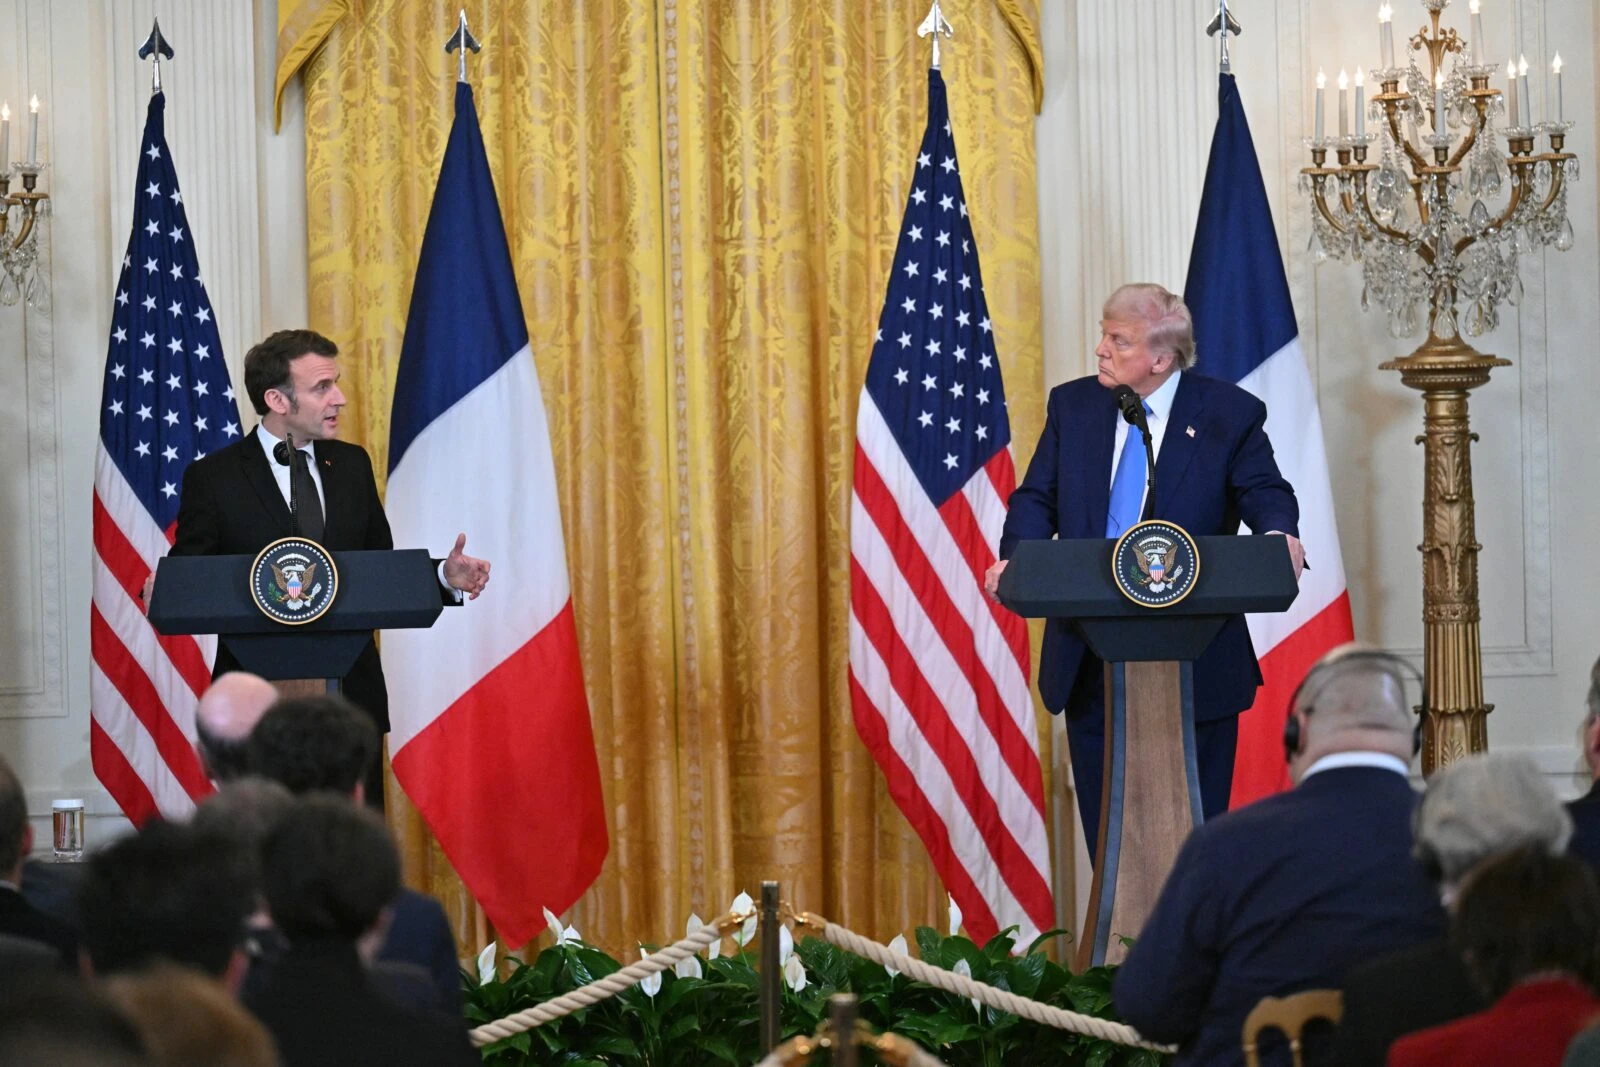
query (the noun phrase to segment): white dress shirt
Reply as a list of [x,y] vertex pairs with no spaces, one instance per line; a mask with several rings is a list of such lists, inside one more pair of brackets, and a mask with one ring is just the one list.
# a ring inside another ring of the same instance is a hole
[[1372,767],[1390,770],[1404,777],[1409,776],[1409,767],[1406,762],[1390,754],[1370,751],[1352,751],[1335,753],[1323,757],[1314,762],[1301,776],[1301,781],[1323,771],[1353,767]]
[[[1142,399],[1151,409],[1146,418],[1151,436],[1151,463],[1158,459],[1161,446],[1166,432],[1175,395],[1182,371],[1174,372],[1155,392]],[[1113,463],[1109,485],[1115,485],[1116,471],[1121,461],[1124,446],[1128,433],[1137,431],[1119,413],[1115,425],[1113,447]],[[1149,489],[1147,483],[1141,491],[1140,514],[1143,514],[1145,499]]]
[[[258,424],[256,430],[257,436],[266,455],[269,467],[286,504],[290,501],[291,468],[278,462],[274,455],[276,447],[282,441],[265,428],[264,424]],[[314,449],[310,441],[297,444],[297,450],[305,455],[308,468],[317,491],[325,519],[327,514],[326,497],[316,462]],[[463,599],[463,593],[451,586],[445,575],[445,565],[442,560],[436,571],[440,585],[450,591],[457,603]]]
[[[275,480],[286,504],[290,501],[291,492],[291,467],[279,463],[274,455],[276,448],[282,441],[265,428],[264,424],[258,424],[256,432]],[[312,444],[309,440],[297,443],[297,450],[304,454],[313,482],[316,486],[324,517],[327,512],[325,493],[323,489]]]

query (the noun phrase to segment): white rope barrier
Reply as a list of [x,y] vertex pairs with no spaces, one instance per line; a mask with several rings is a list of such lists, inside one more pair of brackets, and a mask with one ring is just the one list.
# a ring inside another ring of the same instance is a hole
[[474,1047],[480,1047],[526,1031],[570,1014],[615,995],[653,975],[672,968],[683,959],[703,951],[724,935],[722,923],[737,924],[731,915],[713,925],[706,925],[672,945],[650,954],[616,972],[531,1008],[474,1028],[469,1035]]
[[915,958],[892,951],[888,947],[815,915],[797,915],[797,923],[815,928],[831,943],[840,948],[901,972],[916,980],[1042,1024],[1126,1046],[1168,1053],[1174,1052],[1173,1047],[1150,1042],[1128,1025],[1054,1007],[931,965]]

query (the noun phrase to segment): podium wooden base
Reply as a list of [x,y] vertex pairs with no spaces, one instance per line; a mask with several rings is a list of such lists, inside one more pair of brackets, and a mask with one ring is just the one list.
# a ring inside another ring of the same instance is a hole
[[340,679],[280,679],[271,682],[283,698],[317,697],[331,694],[336,695],[341,691]]
[[1203,820],[1194,734],[1192,663],[1186,662],[1116,662],[1106,665],[1106,748],[1101,821],[1089,908],[1077,959],[1078,968],[1121,962],[1127,952],[1119,938],[1138,936],[1190,830]]

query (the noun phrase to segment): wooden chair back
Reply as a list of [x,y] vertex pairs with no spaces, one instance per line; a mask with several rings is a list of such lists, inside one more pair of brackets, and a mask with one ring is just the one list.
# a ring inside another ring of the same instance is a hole
[[1269,1030],[1279,1030],[1288,1038],[1295,1067],[1303,1067],[1302,1030],[1312,1019],[1325,1019],[1337,1025],[1342,1016],[1342,993],[1337,990],[1309,990],[1285,997],[1264,997],[1246,1018],[1242,1031],[1242,1041],[1246,1067],[1260,1067],[1258,1043],[1261,1034]]

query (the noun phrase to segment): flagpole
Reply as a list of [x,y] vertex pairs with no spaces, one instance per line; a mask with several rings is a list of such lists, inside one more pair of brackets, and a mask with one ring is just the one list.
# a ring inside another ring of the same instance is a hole
[[1242,32],[1242,28],[1238,22],[1228,11],[1228,0],[1219,0],[1218,12],[1206,27],[1207,36],[1221,35],[1220,74],[1231,74],[1231,61],[1229,43],[1229,36],[1239,36]]
[[932,37],[932,49],[931,70],[941,70],[941,53],[940,36],[953,37],[953,30],[950,24],[942,15],[941,0],[933,0],[931,10],[919,27],[917,33],[919,37]]
[[465,8],[459,10],[457,28],[445,44],[444,51],[448,54],[454,52],[458,53],[458,83],[468,83],[466,60],[468,50],[477,54],[481,49],[480,43],[469,31]]
[[152,59],[152,96],[162,93],[161,72],[160,62],[163,57],[171,60],[175,54],[159,28],[159,20],[154,18],[151,32],[137,53],[141,59],[148,58]]

